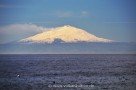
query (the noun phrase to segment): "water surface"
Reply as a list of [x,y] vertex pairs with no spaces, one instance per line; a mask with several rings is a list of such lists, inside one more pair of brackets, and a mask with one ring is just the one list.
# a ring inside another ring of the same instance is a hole
[[[86,54],[76,54],[71,55],[65,54],[58,55],[54,54],[47,55],[41,54],[42,55],[36,54],[32,55],[28,54],[22,54],[18,55],[0,55],[0,90],[106,90],[117,90],[115,89],[122,90],[135,90],[136,86],[136,55],[127,55],[129,54],[122,55],[120,54],[116,55],[108,54],[104,54],[100,55],[100,54],[95,55],[91,54],[92,55]],[[48,85],[91,85],[91,87],[51,87]]]

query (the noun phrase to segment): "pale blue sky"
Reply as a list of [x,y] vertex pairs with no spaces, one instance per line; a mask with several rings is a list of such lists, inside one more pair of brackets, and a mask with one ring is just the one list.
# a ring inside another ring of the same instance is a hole
[[[31,23],[39,26],[46,27],[54,27],[66,25],[70,25],[78,27],[86,30],[91,33],[104,38],[111,39],[116,41],[120,41],[127,42],[136,41],[135,39],[136,29],[136,0],[0,0],[0,27],[5,27],[12,24],[22,24]],[[9,32],[11,32],[10,29]]]

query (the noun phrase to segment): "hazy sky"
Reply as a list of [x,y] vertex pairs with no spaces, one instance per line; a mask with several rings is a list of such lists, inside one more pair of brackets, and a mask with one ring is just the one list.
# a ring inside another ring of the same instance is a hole
[[[101,37],[118,41],[128,41],[126,42],[136,41],[135,39],[136,29],[136,0],[0,0],[0,38],[2,38],[0,41],[10,39],[8,38],[9,36],[11,40],[13,35],[14,40],[18,37],[21,36],[21,32],[23,34],[22,37],[26,35],[30,32],[35,32],[34,28],[42,28],[47,27],[45,28],[60,26],[66,25],[70,25],[78,27],[86,30],[91,33],[96,35],[97,36]],[[18,34],[16,37],[14,35]],[[6,34],[8,36],[5,38]],[[17,32],[14,30],[18,30]],[[17,33],[20,32],[20,34]]]

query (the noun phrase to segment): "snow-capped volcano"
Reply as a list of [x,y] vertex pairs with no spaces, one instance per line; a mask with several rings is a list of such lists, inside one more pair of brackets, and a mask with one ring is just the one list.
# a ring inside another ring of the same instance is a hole
[[56,40],[61,40],[62,42],[69,43],[84,42],[111,42],[111,40],[106,39],[97,37],[94,35],[89,33],[84,30],[74,27],[68,25],[64,25],[66,26],[54,28],[44,32],[37,34],[33,36],[31,36],[27,38],[21,40],[18,42],[22,42],[37,43],[52,43]]

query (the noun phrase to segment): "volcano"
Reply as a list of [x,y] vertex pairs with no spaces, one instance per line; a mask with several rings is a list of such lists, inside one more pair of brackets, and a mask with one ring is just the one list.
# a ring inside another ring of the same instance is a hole
[[47,31],[42,32],[42,33],[37,34],[33,36],[31,36],[27,38],[19,40],[18,42],[25,43],[52,43],[56,41],[58,41],[62,43],[70,43],[85,42],[111,42],[112,40],[101,38],[87,32],[87,31],[68,25],[65,25],[65,26],[54,28]]

